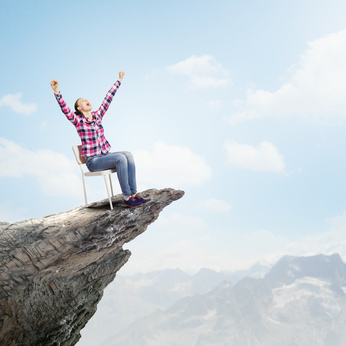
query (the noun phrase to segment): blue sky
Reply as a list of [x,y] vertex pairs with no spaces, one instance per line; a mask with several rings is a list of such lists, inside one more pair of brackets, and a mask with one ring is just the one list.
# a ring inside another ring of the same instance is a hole
[[[1,55],[0,84],[0,220],[13,222],[66,211],[83,204],[81,178],[70,147],[80,142],[75,130],[61,113],[49,84],[52,79],[59,79],[62,95],[71,107],[77,98],[86,97],[96,109],[120,71],[126,71],[125,78],[104,120],[105,133],[114,150],[129,150],[134,153],[138,168],[137,180],[140,189],[172,187],[186,191],[186,196],[166,209],[148,231],[128,245],[133,254],[123,272],[147,271],[169,267],[196,270],[201,267],[232,270],[246,267],[259,259],[270,260],[284,253],[303,254],[338,251],[345,256],[345,197],[346,65],[346,4],[342,1],[158,1],[107,1],[13,2],[0,0]],[[103,182],[95,178],[87,180],[89,201],[105,198]]]

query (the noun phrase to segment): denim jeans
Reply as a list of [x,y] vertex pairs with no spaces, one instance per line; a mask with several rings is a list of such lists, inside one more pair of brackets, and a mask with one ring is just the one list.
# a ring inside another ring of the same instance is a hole
[[135,163],[133,157],[131,153],[126,151],[116,152],[103,154],[92,157],[88,157],[86,160],[86,165],[90,172],[111,169],[116,168],[119,182],[122,192],[124,196],[129,196],[137,192],[136,180]]

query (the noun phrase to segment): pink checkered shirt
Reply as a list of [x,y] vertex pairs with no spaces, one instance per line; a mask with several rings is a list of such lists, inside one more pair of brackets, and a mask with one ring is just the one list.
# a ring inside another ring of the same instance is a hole
[[106,95],[100,107],[97,111],[92,111],[93,116],[93,120],[89,122],[87,118],[82,115],[78,115],[71,111],[62,97],[61,93],[55,95],[56,98],[60,106],[62,111],[70,122],[74,125],[81,139],[82,145],[82,150],[81,155],[85,157],[91,157],[93,156],[108,153],[111,147],[104,135],[104,130],[102,124],[102,119],[121,83],[117,80]]

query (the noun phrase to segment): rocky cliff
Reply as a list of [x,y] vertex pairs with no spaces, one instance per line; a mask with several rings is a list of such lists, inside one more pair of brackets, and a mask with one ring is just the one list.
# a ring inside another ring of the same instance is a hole
[[0,345],[75,345],[80,337],[80,331],[95,312],[98,303],[102,297],[104,288],[113,280],[117,272],[127,261],[131,254],[129,250],[123,250],[122,246],[144,232],[149,224],[155,221],[164,207],[183,196],[184,192],[171,189],[155,190],[146,190],[142,195],[152,200],[143,207],[132,209],[123,208],[121,195],[113,197],[114,209],[110,210],[107,200],[92,204],[87,207],[79,207],[63,213],[11,224],[4,222],[0,223]]

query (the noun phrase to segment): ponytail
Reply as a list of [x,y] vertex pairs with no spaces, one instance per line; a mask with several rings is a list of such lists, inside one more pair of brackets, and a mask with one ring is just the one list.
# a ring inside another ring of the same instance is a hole
[[80,98],[78,98],[75,103],[74,106],[75,110],[75,114],[78,115],[82,115],[82,114],[78,109],[78,102]]

